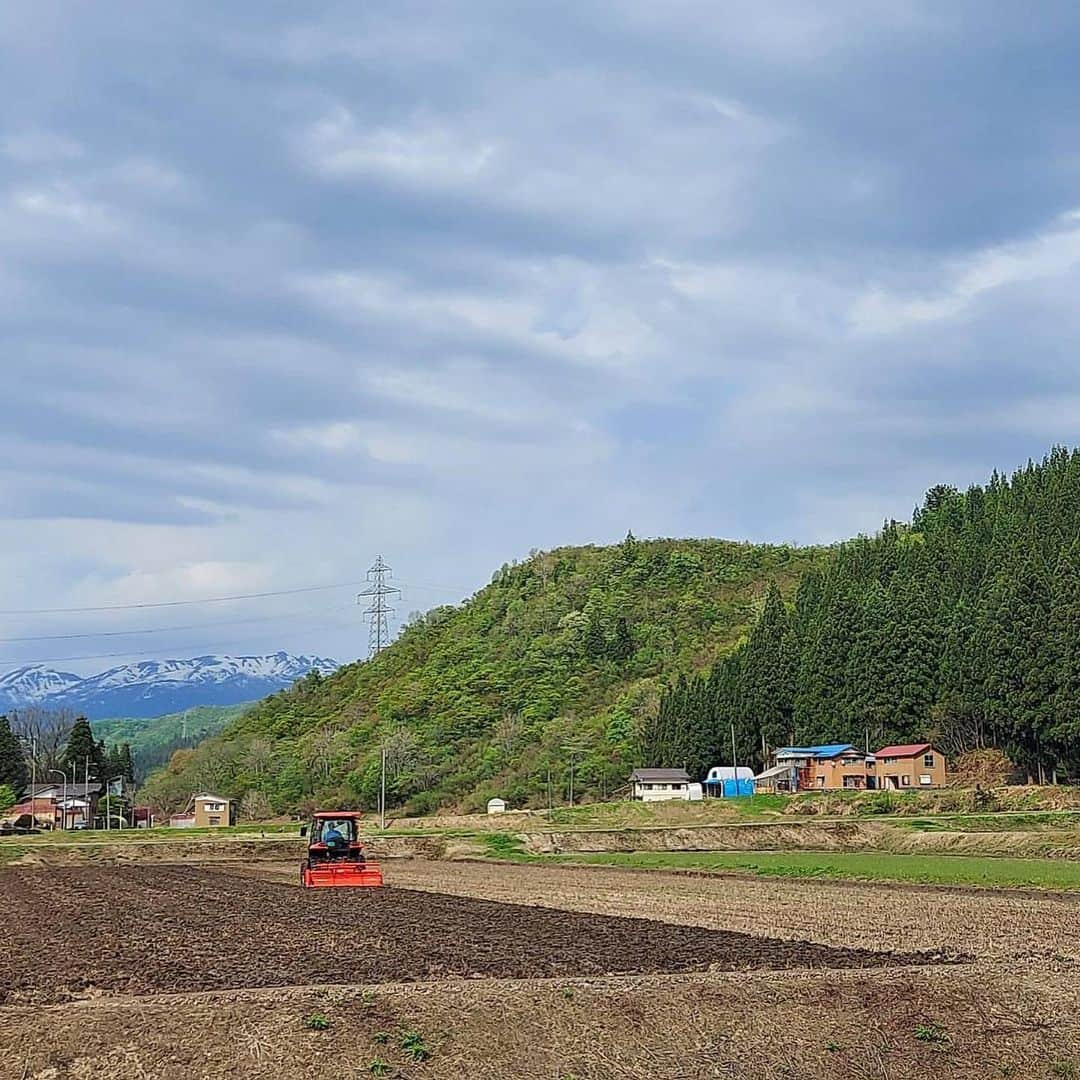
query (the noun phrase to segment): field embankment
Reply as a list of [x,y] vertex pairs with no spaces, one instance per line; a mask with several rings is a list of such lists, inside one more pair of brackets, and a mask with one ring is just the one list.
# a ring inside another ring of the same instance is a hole
[[[555,825],[536,815],[507,815],[483,821],[500,823],[504,831],[463,827],[468,819],[450,819],[456,827],[398,828],[381,833],[369,832],[366,843],[373,856],[385,859],[409,858],[456,859],[511,855],[526,856],[696,852],[810,852],[833,853],[878,852],[899,855],[961,855],[1080,861],[1080,816],[1068,811],[994,814],[883,818],[787,818],[714,824],[648,825],[607,828],[590,825]],[[0,839],[0,865],[42,865],[131,864],[144,862],[300,860],[306,848],[295,825],[253,829],[159,832],[56,834]]]

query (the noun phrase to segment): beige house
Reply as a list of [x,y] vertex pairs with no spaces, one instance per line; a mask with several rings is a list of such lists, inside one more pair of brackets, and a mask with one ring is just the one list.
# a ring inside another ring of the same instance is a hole
[[944,756],[928,743],[887,746],[875,752],[869,774],[874,780],[874,787],[878,790],[905,790],[943,787],[946,781],[946,764]]
[[630,779],[634,799],[643,801],[686,800],[690,799],[690,776],[685,770],[668,768],[641,768],[633,770]]
[[233,824],[235,814],[232,800],[209,793],[202,793],[193,797],[192,801],[193,811],[193,824],[195,828],[221,827]]

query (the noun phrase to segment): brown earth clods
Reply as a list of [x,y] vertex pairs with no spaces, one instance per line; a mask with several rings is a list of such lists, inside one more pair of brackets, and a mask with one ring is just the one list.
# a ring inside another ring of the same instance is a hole
[[829,946],[629,918],[564,911],[404,889],[308,890],[201,867],[121,867],[48,870],[18,867],[0,875],[0,908],[5,914],[5,945],[0,951],[0,1003],[47,1003],[103,995],[132,995],[317,984],[396,983],[466,977],[528,978],[743,969],[856,968],[943,961],[941,953],[900,954]]

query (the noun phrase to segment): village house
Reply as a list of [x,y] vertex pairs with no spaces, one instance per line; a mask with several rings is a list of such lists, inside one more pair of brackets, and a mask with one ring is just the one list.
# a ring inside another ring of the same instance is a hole
[[690,796],[690,775],[685,769],[659,768],[641,768],[633,770],[630,777],[634,799],[647,802],[669,800],[687,800]]
[[946,781],[946,764],[944,756],[929,743],[914,743],[887,746],[875,752],[868,763],[868,774],[872,780],[871,786],[878,790],[902,790],[916,788],[943,787]]
[[210,793],[201,793],[193,797],[192,804],[193,825],[198,828],[217,827],[227,826],[235,823],[235,811],[233,801],[229,799]]
[[[29,792],[28,800],[34,800],[34,817],[38,820],[51,814],[52,827],[57,829],[92,828],[97,815],[98,802],[103,791],[102,783],[92,782],[88,783],[60,783],[35,785]],[[51,811],[43,808],[49,803]]]
[[867,756],[852,745],[836,743],[802,747],[783,747],[775,753],[776,768],[783,771],[767,770],[774,775],[770,778],[763,774],[760,780],[774,779],[773,790],[800,791],[843,790],[862,790],[868,786]]

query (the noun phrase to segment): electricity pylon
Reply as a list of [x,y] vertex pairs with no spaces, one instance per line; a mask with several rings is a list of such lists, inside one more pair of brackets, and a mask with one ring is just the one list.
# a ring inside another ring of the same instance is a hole
[[379,554],[373,566],[366,574],[370,585],[358,594],[357,603],[362,603],[366,597],[371,599],[370,606],[365,609],[364,614],[370,616],[369,651],[369,658],[376,657],[389,642],[389,618],[395,611],[387,602],[389,598],[401,595],[401,590],[388,582],[392,575],[392,570]]

